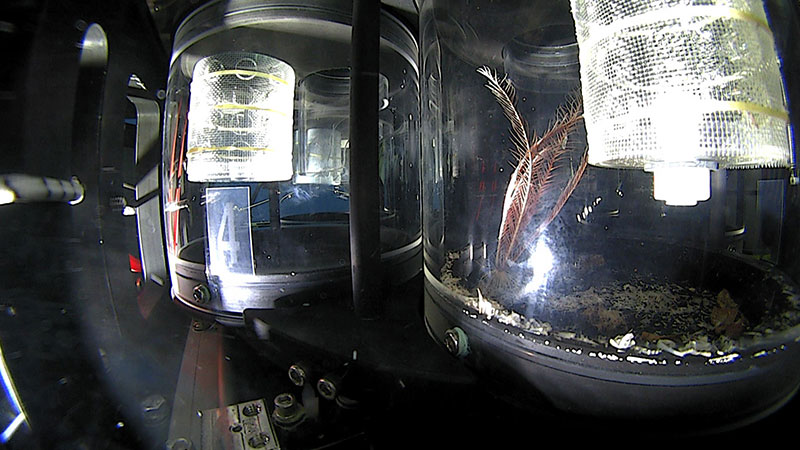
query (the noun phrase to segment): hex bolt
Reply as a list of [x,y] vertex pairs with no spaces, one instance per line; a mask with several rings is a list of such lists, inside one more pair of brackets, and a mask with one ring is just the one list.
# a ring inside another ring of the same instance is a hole
[[198,284],[193,288],[192,295],[194,301],[200,304],[204,304],[208,303],[211,299],[211,293],[208,287],[204,284]]
[[198,332],[203,332],[209,330],[213,326],[213,322],[211,322],[200,320],[194,320],[191,326],[193,331]]
[[158,394],[154,394],[146,397],[140,401],[140,405],[141,411],[145,424],[150,425],[156,425],[166,420],[169,415],[169,408],[166,399],[162,396]]
[[320,395],[325,399],[330,400],[335,400],[337,393],[337,387],[335,381],[328,377],[324,377],[317,381],[317,389]]
[[289,378],[293,384],[299,387],[303,386],[307,379],[307,373],[305,369],[300,364],[294,364],[289,367],[288,374]]
[[250,437],[248,441],[249,446],[253,448],[263,448],[269,443],[270,439],[269,434],[262,432],[257,435]]
[[261,410],[261,406],[257,403],[253,403],[246,405],[242,408],[242,412],[245,416],[250,417],[251,417],[255,416],[259,414]]
[[192,442],[187,438],[181,437],[173,440],[167,441],[166,446],[167,450],[193,450],[194,448]]
[[298,403],[293,395],[289,393],[283,393],[275,396],[273,403],[275,407],[272,417],[278,423],[282,425],[291,425],[297,423],[304,418],[305,412],[302,406]]
[[445,331],[444,342],[445,346],[450,353],[455,356],[460,358],[464,357],[469,353],[468,338],[465,332],[460,327],[453,327]]

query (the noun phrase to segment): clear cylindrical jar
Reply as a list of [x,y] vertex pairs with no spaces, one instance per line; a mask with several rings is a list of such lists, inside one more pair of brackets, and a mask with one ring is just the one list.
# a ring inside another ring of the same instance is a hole
[[[800,384],[800,287],[800,244],[796,231],[800,218],[800,188],[794,165],[736,167],[697,161],[710,172],[710,197],[691,206],[674,204],[654,196],[653,176],[643,164],[595,164],[591,157],[592,128],[584,124],[582,77],[583,47],[579,46],[569,2],[424,0],[420,23],[423,159],[423,230],[426,322],[434,338],[444,343],[449,335],[468,340],[467,350],[457,355],[476,370],[503,379],[522,398],[527,392],[561,409],[597,416],[662,421],[702,418],[707,428],[752,420],[784,404]],[[775,39],[779,57],[790,53],[788,37],[797,32],[797,19],[786,12],[792,5],[775,2],[781,12],[771,24],[758,22],[758,35]],[[713,16],[681,23],[703,37],[716,36],[705,29],[719,24]],[[791,94],[798,84],[798,70],[787,57],[782,64],[782,79]],[[675,136],[696,134],[678,110],[671,115]],[[761,116],[731,101],[756,128]],[[736,58],[744,58],[759,45],[739,45]],[[706,2],[659,2],[665,8]],[[729,4],[729,16],[750,20]],[[597,8],[626,2],[593,2]],[[780,105],[784,122],[789,127],[786,105]],[[664,110],[651,105],[655,115],[666,117]],[[612,33],[616,24],[604,24]]]
[[[349,118],[351,2],[338,0],[294,1],[218,1],[204,5],[188,16],[176,31],[171,62],[164,129],[163,178],[166,243],[174,297],[182,304],[226,323],[240,323],[245,308],[274,308],[280,301],[305,303],[334,297],[332,288],[348,292],[350,275],[349,222],[349,198],[351,187],[349,177]],[[391,282],[401,283],[419,272],[421,233],[417,48],[415,38],[402,22],[385,12],[381,14],[379,101],[375,106],[379,116],[380,216],[381,259]]]

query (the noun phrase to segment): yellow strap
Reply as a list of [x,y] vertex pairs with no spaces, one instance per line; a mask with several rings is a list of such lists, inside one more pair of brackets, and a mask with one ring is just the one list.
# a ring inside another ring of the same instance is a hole
[[186,154],[189,154],[210,151],[225,150],[232,150],[253,151],[274,152],[279,151],[273,148],[263,147],[244,147],[228,146],[206,147],[201,147],[193,147],[188,150]]
[[228,103],[224,104],[219,104],[213,105],[213,109],[234,110],[240,109],[243,110],[250,110],[263,111],[275,113],[281,115],[285,117],[289,115],[286,112],[257,106],[247,105],[243,105],[232,103]]
[[257,77],[270,79],[281,83],[288,86],[290,84],[285,80],[272,74],[249,70],[237,69],[230,69],[207,73],[198,78],[203,79],[227,75],[233,75],[249,77]]
[[727,102],[719,102],[728,106],[729,110],[763,114],[788,122],[789,120],[789,114],[785,111],[767,107],[757,104],[749,102],[737,101],[729,101]]

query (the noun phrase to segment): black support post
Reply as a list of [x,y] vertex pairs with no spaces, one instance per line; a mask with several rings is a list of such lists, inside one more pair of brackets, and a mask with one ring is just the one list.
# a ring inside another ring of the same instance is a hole
[[350,180],[351,184],[350,203],[350,241],[353,300],[355,311],[362,319],[373,319],[379,317],[381,308],[380,226],[379,209],[378,138],[378,106],[379,32],[380,2],[376,0],[353,0],[350,101]]

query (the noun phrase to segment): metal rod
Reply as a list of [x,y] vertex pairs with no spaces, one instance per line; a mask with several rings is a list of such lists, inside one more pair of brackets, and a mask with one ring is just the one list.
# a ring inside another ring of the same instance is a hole
[[373,319],[379,317],[381,309],[380,224],[379,211],[378,138],[378,86],[380,25],[380,2],[373,0],[354,0],[351,49],[350,124],[350,178],[351,182],[350,205],[350,237],[353,302],[355,311],[362,319]]
[[32,202],[67,202],[71,204],[78,204],[84,198],[84,188],[75,177],[69,181],[23,174],[0,175],[0,204],[19,202],[23,203]]

